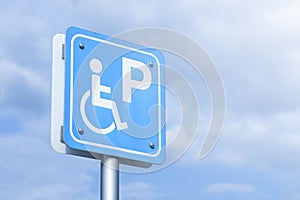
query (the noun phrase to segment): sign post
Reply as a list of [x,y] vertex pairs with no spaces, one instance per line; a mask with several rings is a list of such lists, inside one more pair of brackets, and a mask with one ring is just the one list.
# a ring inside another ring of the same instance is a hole
[[104,155],[101,164],[101,177],[100,186],[101,184],[100,193],[100,200],[119,200],[119,163],[118,158],[117,158],[110,156]]
[[74,27],[69,27],[65,34],[56,34],[53,39],[52,93],[51,118],[51,145],[57,152],[101,160],[101,200],[119,200],[119,164],[130,165],[141,167],[149,167],[153,164],[160,164],[164,162],[165,158],[166,133],[165,114],[164,63],[163,55],[157,50],[89,31]]

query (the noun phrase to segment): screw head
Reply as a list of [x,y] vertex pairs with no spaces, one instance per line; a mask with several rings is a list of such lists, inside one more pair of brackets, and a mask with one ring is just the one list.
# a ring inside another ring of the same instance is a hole
[[149,63],[150,68],[151,67],[155,66],[154,65],[154,64],[151,60]]
[[150,148],[153,149],[155,148],[155,144],[151,142],[149,145]]
[[78,131],[78,133],[82,135],[83,133],[84,135],[84,130],[81,128],[79,128]]
[[79,46],[80,49],[84,49],[84,43],[80,43]]

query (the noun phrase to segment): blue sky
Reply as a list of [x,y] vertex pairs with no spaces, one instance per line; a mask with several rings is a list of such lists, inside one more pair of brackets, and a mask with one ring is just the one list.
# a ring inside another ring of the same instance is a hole
[[[0,122],[0,198],[10,200],[23,200],[98,199],[99,187],[99,163],[93,160],[64,155],[55,152],[50,145],[51,53],[51,45],[53,34],[62,33],[71,25],[110,35],[135,28],[152,26],[172,29],[188,36],[204,47],[216,65],[223,79],[226,90],[227,102],[226,118],[222,137],[213,152],[203,160],[197,160],[203,132],[199,131],[200,136],[182,158],[169,167],[155,172],[143,174],[121,174],[121,200],[150,199],[173,199],[177,200],[190,199],[253,199],[296,200],[300,199],[299,167],[300,137],[299,128],[300,106],[299,102],[300,86],[300,38],[300,2],[295,0],[277,1],[239,1],[235,0],[225,1],[150,1],[98,1],[94,0],[82,1],[77,0],[69,1],[14,1],[2,2],[0,10]],[[210,120],[203,117],[203,123]]]

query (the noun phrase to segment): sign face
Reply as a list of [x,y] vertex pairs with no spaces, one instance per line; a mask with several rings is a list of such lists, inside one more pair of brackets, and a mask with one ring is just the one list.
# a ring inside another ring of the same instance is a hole
[[88,31],[73,27],[69,27],[66,34],[65,55],[65,77],[64,130],[63,139],[67,146],[71,148],[97,154],[105,154],[133,160],[157,164],[162,163],[165,159],[166,130],[165,119],[165,100],[163,56],[159,51]]

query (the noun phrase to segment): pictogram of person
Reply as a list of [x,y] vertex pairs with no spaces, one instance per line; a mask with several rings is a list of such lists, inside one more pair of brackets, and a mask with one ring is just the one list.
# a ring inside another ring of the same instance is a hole
[[106,93],[111,94],[111,88],[107,86],[103,85],[101,85],[101,81],[100,74],[102,71],[102,64],[100,60],[96,58],[92,58],[89,64],[92,72],[93,72],[92,77],[92,88],[91,92],[92,96],[92,105],[95,106],[106,108],[112,110],[113,117],[117,128],[119,130],[127,129],[128,127],[126,122],[121,122],[120,116],[115,102],[111,100],[107,99],[101,98],[100,93]]

